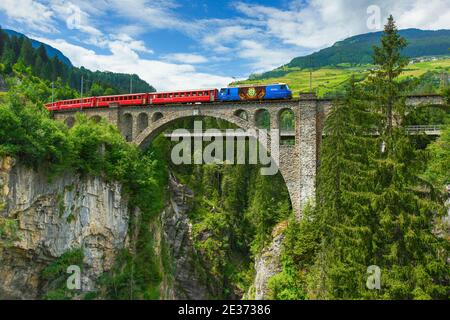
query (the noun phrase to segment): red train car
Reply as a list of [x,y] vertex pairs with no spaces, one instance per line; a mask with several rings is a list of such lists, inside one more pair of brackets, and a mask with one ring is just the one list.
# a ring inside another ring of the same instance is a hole
[[141,93],[125,95],[121,95],[94,97],[89,97],[81,99],[64,100],[51,103],[45,105],[47,109],[52,111],[83,108],[108,107],[112,105],[118,105],[123,107],[132,106],[155,105],[200,103],[215,102],[218,98],[218,89],[202,89],[200,90],[172,91],[168,92]]
[[109,96],[105,96],[97,97],[97,102],[96,106],[99,107],[107,107],[111,105],[129,106],[136,105],[144,105],[147,103],[148,99],[148,94],[146,93],[141,93],[139,94],[121,95]]
[[203,89],[201,90],[178,91],[168,92],[163,92],[149,93],[149,104],[175,104],[182,103],[180,104],[189,103],[200,103],[213,102],[217,100],[218,94],[218,89]]
[[48,110],[52,111],[59,110],[73,109],[80,108],[91,108],[96,106],[96,97],[86,97],[88,98],[79,99],[75,99],[59,101],[52,103],[46,104],[45,106]]

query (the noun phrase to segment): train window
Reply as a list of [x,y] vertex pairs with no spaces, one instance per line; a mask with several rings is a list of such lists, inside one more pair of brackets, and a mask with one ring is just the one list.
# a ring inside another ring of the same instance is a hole
[[281,85],[280,88],[282,90],[286,90],[286,85]]
[[201,92],[198,93],[199,96],[203,96],[203,93]]
[[171,94],[168,96],[171,98],[174,96]]

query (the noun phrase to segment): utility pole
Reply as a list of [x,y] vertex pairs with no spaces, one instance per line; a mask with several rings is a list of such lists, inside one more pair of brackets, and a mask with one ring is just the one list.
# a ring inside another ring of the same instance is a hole
[[52,81],[52,106],[54,102],[54,81]]
[[80,110],[82,111],[83,107],[83,85],[84,77],[82,74],[81,79],[81,106]]
[[132,83],[133,77],[133,75],[130,75],[130,94],[134,93],[133,92]]
[[313,93],[312,84],[312,69],[313,65],[312,64],[312,56],[310,56],[310,93]]
[[441,79],[440,79],[441,81],[440,82],[441,90],[445,90],[447,88],[448,84],[448,74],[446,72],[442,72],[441,75]]

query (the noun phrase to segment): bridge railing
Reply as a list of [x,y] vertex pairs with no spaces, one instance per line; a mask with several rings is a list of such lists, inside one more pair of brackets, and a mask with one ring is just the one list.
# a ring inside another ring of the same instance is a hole
[[[413,125],[405,127],[406,132],[411,135],[425,134],[428,135],[440,135],[443,127],[442,125]],[[203,131],[203,132],[177,133],[165,133],[164,136],[168,138],[177,137],[177,138],[188,137],[213,137],[219,134],[209,131]],[[219,135],[226,137],[247,137],[251,136],[248,132],[232,132],[220,131]],[[295,136],[296,132],[293,130],[280,130],[280,136],[285,137],[290,137]],[[373,133],[373,135],[378,135],[378,133]]]
[[405,127],[406,131],[410,134],[420,134],[424,133],[428,135],[440,135],[443,127],[442,125],[412,125]]

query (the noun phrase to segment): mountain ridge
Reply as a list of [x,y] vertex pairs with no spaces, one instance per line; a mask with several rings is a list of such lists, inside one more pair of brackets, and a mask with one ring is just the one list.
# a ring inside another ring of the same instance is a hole
[[34,75],[51,82],[57,81],[59,77],[62,82],[67,84],[73,89],[77,91],[81,91],[81,79],[84,79],[83,85],[84,93],[95,95],[103,95],[122,94],[129,93],[131,89],[130,82],[132,82],[133,92],[154,92],[156,89],[136,74],[119,73],[108,71],[92,71],[82,66],[78,67],[74,66],[70,60],[59,50],[47,44],[31,38],[19,32],[9,29],[2,29],[0,26],[0,62],[4,65],[5,73],[12,73],[13,66],[18,62],[23,62],[26,66],[30,67]]
[[[370,64],[372,63],[372,58],[373,46],[379,44],[380,39],[383,31],[374,32],[357,35],[338,41],[331,46],[320,50],[309,55],[295,58],[288,63],[273,70],[258,74],[250,75],[249,80],[255,80],[282,76],[290,72],[288,68],[297,68],[302,69],[311,68],[315,69],[324,67],[335,66],[346,64],[352,66]],[[407,58],[414,58],[428,56],[441,56],[450,54],[450,30],[446,29],[434,30],[424,30],[411,28],[407,29],[399,30],[399,34],[407,40],[408,45],[402,52]]]
[[62,62],[69,66],[73,67],[73,65],[69,58],[64,55],[61,51],[53,47],[48,44],[44,43],[29,37],[24,34],[11,29],[2,29],[8,36],[25,37],[31,40],[33,48],[37,49],[40,45],[44,45],[45,50],[46,48],[47,55],[52,59],[55,55]]

